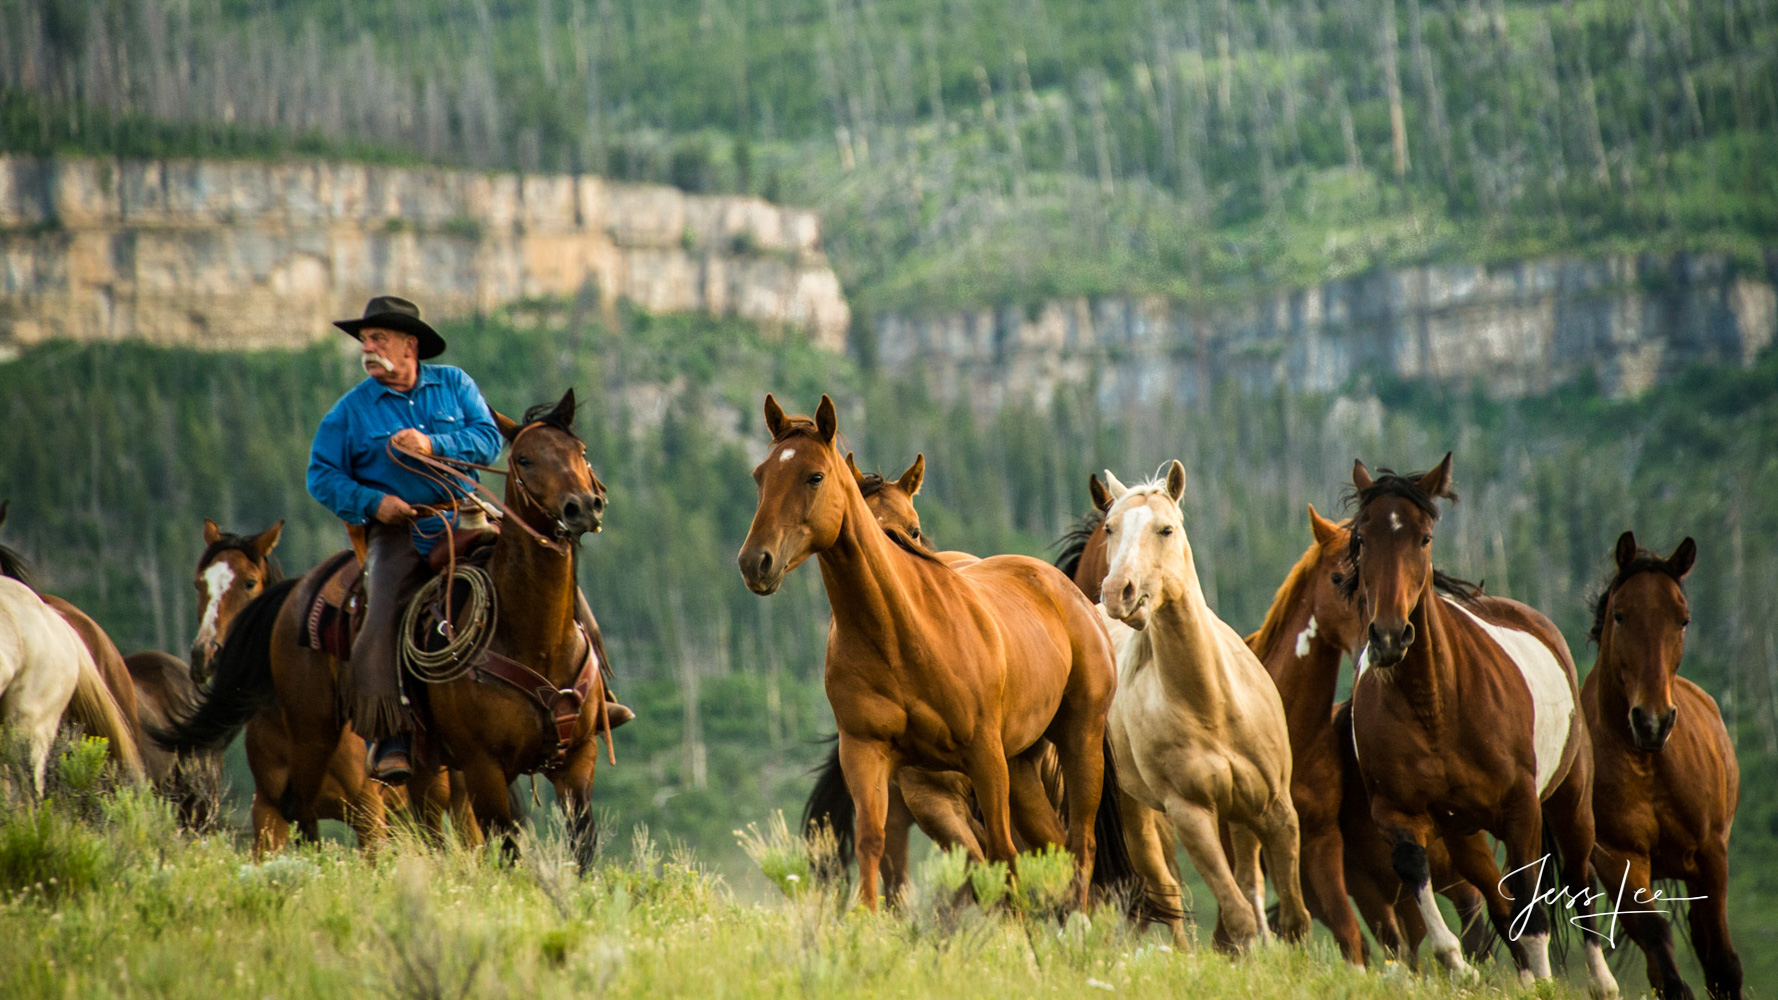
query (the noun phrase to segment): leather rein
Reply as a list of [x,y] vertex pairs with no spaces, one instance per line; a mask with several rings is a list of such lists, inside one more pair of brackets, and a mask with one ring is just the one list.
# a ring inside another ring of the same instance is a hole
[[[554,743],[546,748],[542,770],[552,770],[563,762],[577,726],[581,709],[598,680],[600,710],[594,738],[603,733],[610,764],[617,764],[603,679],[594,643],[584,627],[576,623],[585,651],[571,687],[560,687],[534,668],[490,649],[484,649],[471,669],[477,678],[495,678],[527,696],[546,716],[546,737],[554,736]],[[570,543],[564,538],[548,538],[478,480],[461,470],[473,469],[505,476],[531,508],[548,513],[516,469],[497,467],[397,448],[392,442],[385,446],[386,454],[401,467],[427,479],[451,495],[463,489],[467,499],[485,503],[474,495],[480,492],[505,521],[516,522],[537,543],[564,557],[571,555]],[[449,555],[444,576],[441,629],[448,639],[454,635],[449,598],[457,572],[453,525],[444,514],[457,508],[459,500],[440,505],[413,505],[419,516],[438,516]],[[525,434],[545,423],[537,420],[522,426],[511,438],[508,449],[514,449]],[[589,467],[589,476],[601,496],[606,488]]]

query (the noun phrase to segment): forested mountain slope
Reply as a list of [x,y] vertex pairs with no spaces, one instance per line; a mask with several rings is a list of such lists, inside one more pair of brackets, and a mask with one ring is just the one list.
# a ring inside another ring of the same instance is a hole
[[1778,226],[1778,8],[1772,0],[1159,0],[1133,4],[1072,0],[427,0],[374,4],[289,0],[150,0],[142,3],[0,0],[0,148],[13,151],[81,150],[130,155],[296,153],[591,173],[758,194],[820,208],[828,224],[828,245],[855,304],[874,314],[1115,293],[1163,292],[1191,300],[1318,282],[1389,264],[1676,248],[1726,251],[1755,268]]

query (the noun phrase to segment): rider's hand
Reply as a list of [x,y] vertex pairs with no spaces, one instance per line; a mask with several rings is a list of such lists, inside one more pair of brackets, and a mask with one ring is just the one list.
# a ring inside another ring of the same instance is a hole
[[412,428],[408,428],[400,431],[391,438],[391,443],[394,447],[423,455],[429,455],[434,454],[430,438],[418,430]]
[[405,501],[398,497],[391,494],[385,494],[380,500],[376,514],[377,520],[387,524],[399,524],[413,517],[416,513],[415,509]]

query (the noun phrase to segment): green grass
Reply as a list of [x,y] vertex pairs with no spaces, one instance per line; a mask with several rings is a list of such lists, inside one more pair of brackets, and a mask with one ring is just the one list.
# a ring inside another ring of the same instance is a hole
[[[141,791],[103,792],[106,807],[93,819],[76,818],[82,794],[63,788],[41,804],[12,800],[0,818],[0,840],[21,836],[44,821],[85,846],[86,860],[56,854],[35,883],[0,887],[0,996],[208,998],[218,996],[453,998],[470,996],[729,997],[1080,997],[1105,991],[1132,996],[1180,995],[1279,998],[1501,996],[1520,993],[1497,967],[1482,988],[1457,991],[1440,977],[1390,978],[1348,970],[1328,946],[1269,946],[1235,961],[1203,949],[1176,953],[1158,930],[1142,934],[1109,908],[1056,920],[1054,864],[1027,857],[1030,885],[990,912],[954,901],[941,874],[923,875],[914,899],[896,913],[854,911],[843,895],[820,888],[788,894],[730,884],[683,851],[664,853],[643,829],[606,847],[596,867],[581,875],[559,835],[525,835],[522,860],[508,865],[491,853],[427,849],[403,835],[374,858],[328,842],[257,862],[230,836],[193,837],[175,829],[169,807]],[[103,876],[58,881],[57,892],[36,887],[97,859]],[[1545,987],[1538,996],[1567,997],[1566,989]]]

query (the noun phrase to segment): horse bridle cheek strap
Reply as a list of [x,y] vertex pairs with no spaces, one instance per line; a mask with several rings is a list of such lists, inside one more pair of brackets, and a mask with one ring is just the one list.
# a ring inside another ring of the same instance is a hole
[[546,747],[541,770],[548,772],[558,769],[564,764],[578,726],[582,709],[589,697],[597,693],[600,699],[600,716],[594,735],[601,733],[605,736],[610,764],[616,765],[615,753],[595,649],[583,628],[579,630],[585,650],[581,668],[571,687],[559,688],[540,673],[519,661],[490,650],[484,652],[478,673],[502,682],[524,693],[544,713]]

